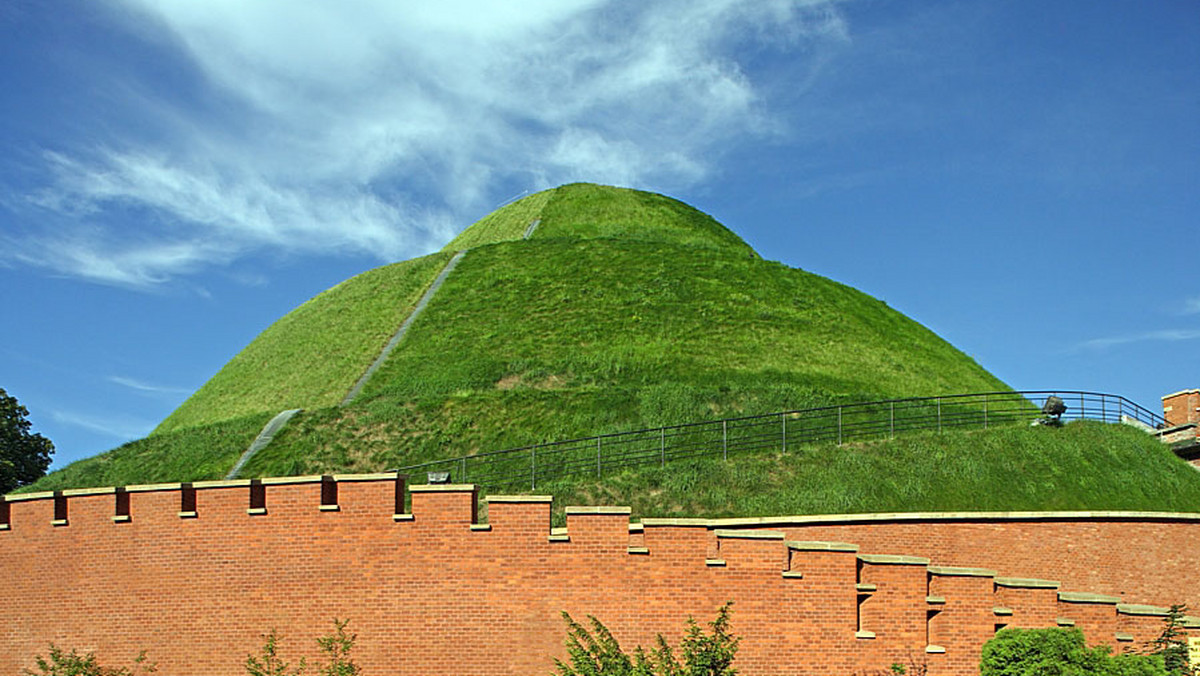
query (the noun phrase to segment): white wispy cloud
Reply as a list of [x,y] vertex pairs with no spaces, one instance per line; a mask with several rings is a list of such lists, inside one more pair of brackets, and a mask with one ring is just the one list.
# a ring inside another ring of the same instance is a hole
[[1185,299],[1181,308],[1181,313],[1187,315],[1200,314],[1200,296]]
[[1099,350],[1127,344],[1145,342],[1174,342],[1200,339],[1200,329],[1167,329],[1128,335],[1097,338],[1084,341],[1077,345],[1077,349],[1092,349]]
[[50,182],[28,199],[66,225],[6,239],[11,258],[110,284],[145,286],[264,249],[302,253],[371,253],[386,261],[431,251],[516,185],[536,189],[575,179],[670,189],[709,177],[722,150],[743,139],[775,133],[776,113],[739,64],[757,50],[788,50],[799,83],[818,67],[822,46],[847,41],[847,28],[832,2],[824,0],[674,0],[652,3],[587,0],[539,0],[520,4],[467,0],[427,3],[211,0],[200,3],[124,0],[121,21],[144,39],[176,52],[202,76],[204,89],[228,105],[192,107],[171,92],[128,88],[147,98],[141,114],[103,142],[44,153]]
[[57,422],[122,440],[141,438],[146,436],[154,427],[153,423],[126,416],[88,414],[65,410],[52,410],[51,417]]
[[135,379],[121,376],[109,376],[108,381],[139,392],[155,395],[167,395],[190,394],[192,390],[185,388],[168,386],[149,383]]

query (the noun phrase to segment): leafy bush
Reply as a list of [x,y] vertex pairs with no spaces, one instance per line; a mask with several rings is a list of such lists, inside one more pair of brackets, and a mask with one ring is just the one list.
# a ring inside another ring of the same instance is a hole
[[1108,646],[1088,647],[1080,629],[1004,629],[983,646],[980,670],[981,676],[1168,676],[1160,655],[1111,655]]
[[144,651],[134,660],[133,667],[109,668],[99,665],[95,654],[90,652],[81,655],[73,648],[69,654],[52,643],[49,648],[49,660],[39,655],[35,659],[38,669],[37,671],[24,670],[27,676],[133,676],[138,673],[150,674],[156,671],[155,665],[148,662]]
[[[349,620],[339,620],[335,618],[333,622],[335,627],[334,633],[315,639],[328,662],[317,669],[320,676],[359,676],[362,672],[349,655],[357,638],[357,634],[348,634],[346,630]],[[248,676],[301,676],[308,666],[303,658],[294,671],[288,671],[288,664],[278,656],[278,643],[280,639],[275,629],[263,635],[264,641],[260,657],[248,656],[245,665]]]
[[655,649],[648,653],[638,645],[632,656],[625,653],[607,628],[593,616],[588,617],[591,631],[573,620],[566,612],[562,614],[568,628],[566,646],[571,664],[554,660],[560,676],[735,676],[737,672],[732,666],[740,639],[729,632],[730,601],[718,610],[717,617],[709,624],[712,634],[706,634],[692,617],[688,619],[685,636],[680,645],[682,663],[660,633],[657,638]]
[[271,629],[267,634],[262,635],[264,642],[260,657],[246,656],[245,669],[250,676],[298,676],[303,673],[306,667],[306,661],[302,658],[299,665],[294,671],[288,672],[288,663],[279,658],[277,653],[279,637],[275,629]]

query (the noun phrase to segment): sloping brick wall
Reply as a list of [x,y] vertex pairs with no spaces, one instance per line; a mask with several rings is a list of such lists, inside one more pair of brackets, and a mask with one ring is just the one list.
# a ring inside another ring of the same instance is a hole
[[716,522],[652,520],[630,526],[628,508],[568,508],[566,533],[551,534],[549,497],[489,498],[487,524],[479,524],[473,486],[413,487],[411,494],[394,474],[337,478],[336,490],[314,478],[209,483],[13,497],[0,504],[0,589],[6,621],[0,627],[0,673],[19,673],[52,643],[95,652],[105,664],[124,664],[144,648],[163,674],[243,674],[244,659],[262,645],[261,634],[274,627],[283,634],[282,652],[292,659],[317,657],[314,639],[331,631],[333,618],[349,618],[358,637],[355,658],[367,674],[546,674],[563,651],[561,611],[599,617],[625,646],[650,646],[658,632],[677,642],[688,615],[707,622],[722,603],[733,600],[733,630],[744,639],[737,664],[743,674],[848,674],[914,658],[930,662],[932,674],[976,674],[980,647],[1000,627],[1075,623],[1092,642],[1138,646],[1159,632],[1162,610],[1144,605],[1191,601],[1200,587],[1194,552],[1200,531],[1200,515],[902,515]]

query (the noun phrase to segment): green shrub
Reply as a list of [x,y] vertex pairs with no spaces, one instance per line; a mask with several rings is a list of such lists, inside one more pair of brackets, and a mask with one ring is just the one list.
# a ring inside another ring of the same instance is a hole
[[737,672],[732,666],[740,639],[729,632],[730,601],[718,610],[717,617],[708,624],[712,633],[706,634],[692,617],[688,619],[686,633],[680,645],[682,663],[660,633],[657,638],[655,649],[648,653],[638,646],[632,655],[626,654],[606,627],[593,616],[589,616],[590,631],[563,612],[563,617],[568,626],[566,645],[570,663],[554,660],[560,676],[735,676]]
[[[316,639],[321,651],[325,656],[326,663],[318,668],[319,676],[359,676],[362,672],[349,655],[357,638],[357,634],[347,634],[346,629],[350,620],[339,620],[334,618],[334,633]],[[278,644],[280,639],[276,631],[274,629],[263,635],[264,641],[260,657],[247,656],[245,667],[248,676],[301,676],[308,666],[303,658],[294,671],[288,671],[288,664],[278,656]]]
[[1111,655],[1108,646],[1087,647],[1081,630],[1071,629],[1004,629],[983,646],[980,670],[981,676],[1167,676],[1161,656],[1129,655]]
[[288,663],[279,658],[277,653],[279,637],[275,629],[271,629],[267,634],[262,635],[264,642],[260,657],[246,656],[245,669],[249,676],[298,676],[303,673],[306,667],[305,659],[301,659],[299,666],[294,671],[288,672]]
[[156,666],[148,661],[144,650],[135,659],[132,667],[108,668],[98,664],[95,654],[90,652],[81,655],[73,648],[68,654],[52,643],[49,648],[49,660],[39,655],[35,659],[38,669],[37,671],[24,670],[27,676],[133,676],[139,672],[148,674],[156,672]]

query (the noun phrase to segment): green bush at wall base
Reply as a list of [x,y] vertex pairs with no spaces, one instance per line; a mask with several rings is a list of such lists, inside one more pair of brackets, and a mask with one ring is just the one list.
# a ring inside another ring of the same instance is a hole
[[1160,655],[1111,655],[1108,646],[1087,647],[1082,631],[1076,628],[1068,629],[1004,629],[983,646],[980,670],[981,676],[1168,676]]
[[591,631],[576,622],[564,611],[562,615],[568,627],[566,645],[570,663],[554,660],[560,676],[735,676],[737,672],[732,666],[740,639],[729,632],[729,615],[732,602],[728,602],[718,610],[717,617],[709,624],[710,634],[706,634],[693,619],[689,617],[685,634],[680,646],[682,663],[660,633],[657,638],[655,649],[648,653],[639,646],[632,655],[626,654],[606,627],[593,616],[588,616]]

